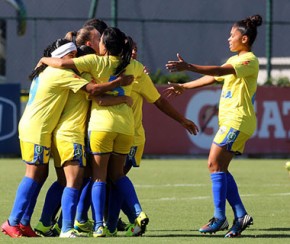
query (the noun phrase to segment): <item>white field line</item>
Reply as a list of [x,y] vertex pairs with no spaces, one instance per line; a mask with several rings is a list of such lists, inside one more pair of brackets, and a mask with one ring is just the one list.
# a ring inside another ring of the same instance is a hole
[[[183,198],[179,197],[178,198],[174,197],[163,198],[147,199],[141,199],[142,203],[144,201],[184,201],[201,200],[207,200],[213,198],[210,196],[195,196],[191,197],[187,197]],[[276,193],[274,194],[264,194],[266,195],[260,194],[241,194],[241,197],[271,197],[276,196],[281,197],[290,196],[290,193]]]
[[[142,201],[178,201],[176,200],[182,201],[201,200],[206,200],[212,198],[211,194],[207,196],[195,196],[183,198],[177,197],[179,198],[173,197],[162,198],[148,199],[142,199]],[[154,188],[181,187],[196,187],[209,186],[206,184],[166,184],[162,185],[135,185],[136,188]],[[263,197],[280,196],[284,197],[285,196],[290,196],[290,192],[286,192],[284,193],[264,194],[241,194],[241,197]]]
[[135,185],[134,183],[134,187],[137,188],[156,188],[173,187],[196,187],[207,186],[207,184],[172,184],[156,185],[144,185],[146,184],[140,185]]

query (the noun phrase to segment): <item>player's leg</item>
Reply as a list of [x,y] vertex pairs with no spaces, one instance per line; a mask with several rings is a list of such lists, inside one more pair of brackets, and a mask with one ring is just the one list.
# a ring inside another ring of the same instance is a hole
[[9,217],[7,221],[1,226],[4,233],[12,237],[19,237],[23,235],[23,234],[20,228],[20,222],[25,212],[28,207],[30,202],[36,202],[38,194],[34,194],[41,186],[46,179],[48,174],[48,163],[50,155],[50,148],[47,146],[38,145],[21,141],[21,147],[22,159],[26,164],[26,170],[25,175],[18,187],[13,207]]
[[224,230],[228,228],[228,224],[225,213],[226,200],[227,190],[227,177],[228,167],[235,153],[231,149],[231,147],[234,142],[239,131],[234,130],[230,127],[226,126],[221,126],[214,139],[211,147],[208,159],[208,167],[210,174],[212,185],[212,191],[214,207],[214,215],[212,219],[205,225],[198,230],[202,233],[214,233],[218,231]]
[[79,192],[82,184],[83,174],[84,169],[79,165],[79,161],[69,161],[64,164],[64,170],[66,178],[67,183],[62,195],[61,205],[62,207],[62,225],[60,237],[75,237],[79,236],[77,232],[74,231],[74,223],[76,212],[79,196]]
[[92,202],[92,209],[94,222],[93,235],[95,237],[102,237],[106,235],[104,228],[104,222],[103,224],[106,199],[106,189],[107,171],[108,163],[113,147],[113,143],[117,133],[107,132],[92,131],[90,134],[90,147],[93,155],[92,170],[92,180],[93,182],[91,194]]
[[[44,203],[40,219],[35,228],[35,231],[40,235],[46,237],[59,236],[59,231],[53,228],[56,223],[56,215],[59,210],[60,211],[62,194],[66,184],[65,175],[62,167],[56,167],[55,168],[57,176],[57,180],[51,185],[47,192]],[[55,156],[54,157],[55,162],[55,166],[57,165],[56,162],[58,162]],[[60,162],[59,161],[59,166],[60,166]]]
[[74,228],[80,232],[84,232],[88,233],[92,231],[94,222],[90,218],[89,220],[88,213],[91,206],[91,201],[92,179],[92,156],[88,139],[85,139],[86,144],[85,145],[86,161],[86,165],[84,173],[84,177],[77,209],[76,217],[74,225]]
[[82,185],[84,172],[84,167],[86,164],[84,153],[84,145],[79,144],[61,140],[60,139],[56,139],[57,142],[56,145],[60,154],[61,162],[64,171],[66,182],[66,186],[64,189],[61,200],[62,216],[62,223],[60,237],[65,238],[77,237],[81,236],[74,228],[74,223],[78,201],[79,197],[80,189]]
[[[143,145],[133,146],[132,146],[129,153],[126,158],[126,162],[124,168],[124,173],[125,175],[129,172],[132,167],[135,168],[139,168],[141,163],[142,156],[144,151],[145,144],[141,144]],[[121,209],[128,218],[129,222],[129,225],[127,225],[126,229],[128,229],[130,224],[131,225],[134,224],[135,220],[135,212],[132,213],[129,207],[126,202],[127,201],[123,201],[123,203]]]
[[[126,203],[131,213],[135,214],[135,218],[134,225],[135,223],[135,228],[131,235],[141,235],[145,232],[149,219],[145,213],[143,212],[140,204],[134,187],[132,183],[128,177],[124,173],[124,163],[127,155],[131,147],[133,141],[133,137],[126,135],[119,134],[115,142],[113,151],[116,152],[111,155],[109,167],[109,177],[112,181],[114,187],[118,193],[112,201],[112,199],[108,200],[113,203],[117,203],[117,199],[122,197],[124,198],[119,201],[122,205],[122,200]],[[119,210],[120,206],[116,204],[115,208],[109,206],[109,216],[107,225],[111,233],[116,226],[119,215]]]
[[[253,218],[249,215],[248,215],[240,197],[237,185],[235,180],[233,176],[230,172],[227,172],[227,182],[228,186],[227,191],[227,200],[231,206],[233,210],[234,214],[234,218],[233,225],[225,236],[226,237],[235,237],[240,235],[248,226],[253,224]],[[233,151],[237,154],[241,154],[243,153],[246,141],[250,138],[250,136],[241,132],[240,132],[232,145],[232,151]]]

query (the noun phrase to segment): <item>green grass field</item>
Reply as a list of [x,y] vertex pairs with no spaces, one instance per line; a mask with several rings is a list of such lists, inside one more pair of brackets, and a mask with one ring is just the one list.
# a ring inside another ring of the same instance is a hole
[[[213,211],[210,180],[206,165],[207,159],[165,159],[155,160],[150,159],[142,161],[141,167],[130,171],[129,176],[134,183],[144,211],[149,215],[150,221],[147,231],[144,236],[131,238],[123,237],[122,232],[118,232],[119,237],[98,239],[90,238],[72,239],[46,238],[28,238],[12,239],[0,232],[0,243],[85,243],[172,243],[227,243],[231,242],[240,243],[290,243],[290,178],[285,168],[285,159],[235,159],[231,164],[230,169],[236,180],[244,203],[248,212],[254,219],[254,225],[244,231],[241,237],[233,239],[224,238],[225,232],[219,232],[214,235],[203,235],[196,231],[212,217]],[[25,166],[20,159],[0,159],[1,182],[0,187],[0,223],[4,222],[10,213],[17,187],[24,174]],[[49,178],[40,194],[32,220],[32,227],[36,224],[40,215],[46,190],[56,177],[52,167]],[[230,223],[233,218],[233,213],[227,204],[227,216]],[[121,218],[126,220],[125,215]]]

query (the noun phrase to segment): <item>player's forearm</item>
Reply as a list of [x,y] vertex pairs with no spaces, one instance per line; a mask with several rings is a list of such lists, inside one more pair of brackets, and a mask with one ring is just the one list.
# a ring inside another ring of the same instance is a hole
[[100,84],[96,84],[91,82],[84,87],[84,90],[90,94],[90,95],[95,96],[100,95],[108,91],[112,90],[118,86],[118,83],[116,82],[108,82]]
[[214,76],[221,76],[229,74],[234,74],[235,72],[235,71],[231,65],[219,66],[204,66],[193,64],[188,64],[187,66],[187,70],[190,71],[205,75]]
[[178,112],[165,98],[161,97],[154,103],[157,107],[157,108],[167,115],[171,118],[180,123],[182,123],[184,120],[185,119],[183,115]]
[[124,103],[126,103],[126,96],[117,96],[107,95],[104,95],[100,96],[94,96],[93,98],[95,102],[97,102],[98,105],[103,106],[109,106],[118,105]]
[[216,82],[216,81],[213,76],[204,76],[200,78],[193,81],[191,81],[186,83],[180,84],[184,89],[191,89],[207,86],[212,84]]
[[46,57],[42,57],[40,61],[40,63],[42,63],[55,68],[61,68],[76,69],[76,67],[73,62],[72,59],[66,59],[56,58]]

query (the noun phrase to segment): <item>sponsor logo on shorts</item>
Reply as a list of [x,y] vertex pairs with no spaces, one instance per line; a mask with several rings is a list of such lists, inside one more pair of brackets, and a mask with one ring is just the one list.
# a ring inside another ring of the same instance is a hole
[[235,132],[231,132],[227,135],[228,141],[234,141],[236,139],[237,135],[236,136]]
[[37,145],[35,147],[35,152],[37,155],[41,155],[42,154],[44,150],[43,146]]
[[78,145],[75,149],[75,158],[81,158],[82,156],[82,149],[80,145]]
[[134,146],[133,147],[132,146],[128,155],[130,159],[134,158],[135,154],[136,154],[137,148],[138,147]]

